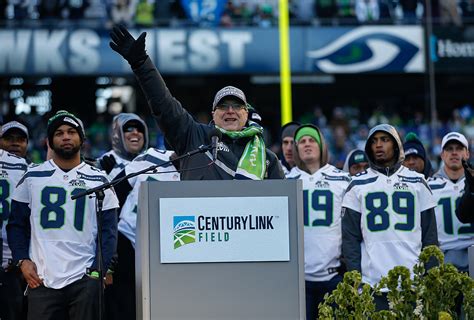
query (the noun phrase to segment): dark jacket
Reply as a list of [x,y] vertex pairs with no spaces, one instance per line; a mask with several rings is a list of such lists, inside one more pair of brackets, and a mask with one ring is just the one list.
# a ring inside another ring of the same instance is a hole
[[467,171],[465,167],[465,184],[464,193],[461,198],[455,212],[457,217],[461,222],[466,223],[474,223],[474,179],[469,171]]
[[[179,156],[203,146],[211,143],[209,133],[215,126],[198,123],[182,106],[180,102],[172,96],[160,74],[151,60],[148,58],[143,64],[134,70],[137,79],[144,92],[153,115],[162,131],[166,140]],[[215,164],[208,166],[212,159],[212,155],[208,152],[195,155],[182,160],[180,164],[182,180],[228,180],[233,179],[240,158],[249,140],[248,138],[234,140],[223,134],[222,141],[219,145],[218,159]],[[283,179],[284,175],[279,161],[274,153],[266,148],[266,179]]]

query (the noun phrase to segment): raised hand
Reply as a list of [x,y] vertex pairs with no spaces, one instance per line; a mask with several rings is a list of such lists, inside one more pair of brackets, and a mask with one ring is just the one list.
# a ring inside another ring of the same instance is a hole
[[112,49],[118,53],[134,68],[139,67],[146,59],[148,57],[145,48],[145,42],[146,32],[144,32],[135,40],[124,25],[118,25],[114,26],[110,34],[111,39],[112,41],[108,43]]

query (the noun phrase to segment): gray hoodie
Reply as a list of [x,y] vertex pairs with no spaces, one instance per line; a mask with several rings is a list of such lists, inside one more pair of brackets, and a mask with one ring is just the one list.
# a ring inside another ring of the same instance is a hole
[[[388,124],[381,124],[372,128],[369,132],[368,138],[365,147],[365,151],[367,155],[369,162],[370,167],[375,170],[380,172],[388,176],[392,175],[395,172],[400,168],[405,157],[404,153],[403,144],[399,135],[398,131],[392,126]],[[394,155],[397,160],[393,166],[389,167],[383,167],[376,164],[374,160],[374,156],[372,152],[371,145],[371,139],[374,134],[380,131],[385,132],[389,134],[395,142],[395,146]]]
[[[148,129],[146,123],[137,115],[133,113],[120,113],[113,118],[112,129],[112,147],[113,151],[122,158],[129,161],[133,160],[139,153],[145,152],[148,148]],[[144,144],[142,149],[138,154],[129,152],[126,147],[123,129],[124,125],[128,122],[133,120],[142,124],[144,128]]]

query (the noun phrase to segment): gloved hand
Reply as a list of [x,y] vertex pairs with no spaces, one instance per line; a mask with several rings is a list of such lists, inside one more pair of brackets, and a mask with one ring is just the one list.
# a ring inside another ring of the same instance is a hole
[[108,174],[111,172],[114,167],[116,163],[116,161],[113,155],[104,155],[99,161],[101,168]]
[[473,192],[474,190],[474,167],[467,161],[463,159],[462,162],[462,166],[463,164],[465,174],[466,184],[468,184],[470,188],[470,191]]
[[146,32],[144,32],[135,40],[126,28],[122,25],[118,25],[113,27],[113,29],[110,34],[112,41],[108,43],[112,49],[118,53],[125,59],[126,59],[133,69],[139,67],[146,59],[148,57],[145,48],[145,42]]

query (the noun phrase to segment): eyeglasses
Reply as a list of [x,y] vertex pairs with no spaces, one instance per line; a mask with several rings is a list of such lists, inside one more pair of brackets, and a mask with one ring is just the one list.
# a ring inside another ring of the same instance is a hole
[[237,111],[248,108],[244,105],[239,103],[223,103],[218,105],[215,108],[216,110],[227,111],[232,107],[233,111]]
[[143,133],[143,128],[140,126],[134,125],[131,125],[127,126],[123,128],[123,132],[130,132],[128,133],[135,131],[133,130],[138,130],[136,131]]

